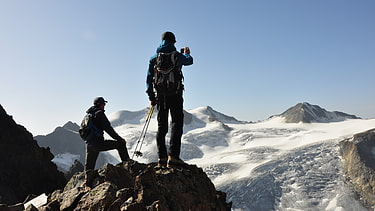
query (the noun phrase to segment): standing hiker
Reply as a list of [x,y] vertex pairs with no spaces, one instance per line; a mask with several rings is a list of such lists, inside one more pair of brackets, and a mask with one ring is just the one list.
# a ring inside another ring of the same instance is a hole
[[[110,150],[117,149],[118,152],[122,161],[130,160],[126,146],[126,142],[123,138],[118,135],[111,125],[107,117],[104,112],[106,111],[104,109],[107,102],[103,97],[98,97],[94,99],[93,106],[88,109],[86,113],[92,115],[92,122],[97,133],[86,140],[85,140],[87,145],[86,148],[86,157],[85,170],[93,170],[95,166],[96,161],[100,151],[105,151]],[[104,140],[104,131],[110,135],[114,140]]]
[[[177,52],[175,46],[176,40],[175,35],[171,32],[166,32],[162,34],[162,41],[160,45],[157,49],[155,55],[151,57],[148,70],[146,82],[147,89],[146,91],[152,106],[157,105],[158,111],[157,119],[158,121],[158,130],[156,136],[159,160],[158,161],[158,166],[180,166],[185,164],[180,158],[181,138],[183,131],[183,120],[184,116],[183,111],[183,93],[184,87],[182,83],[183,79],[182,71],[181,69],[183,65],[189,65],[193,64],[193,59],[190,55],[190,51],[189,47],[181,48],[182,53]],[[170,142],[170,146],[168,152],[167,151],[165,141],[165,137],[168,131],[168,117],[170,111],[172,120]]]

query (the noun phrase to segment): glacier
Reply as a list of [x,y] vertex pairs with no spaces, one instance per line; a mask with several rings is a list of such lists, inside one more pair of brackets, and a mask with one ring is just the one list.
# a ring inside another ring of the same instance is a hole
[[[342,162],[339,153],[339,142],[360,132],[375,128],[375,119],[348,119],[343,122],[341,118],[329,123],[286,123],[285,118],[281,116],[274,116],[264,121],[255,123],[239,121],[232,117],[220,113],[207,106],[185,111],[184,130],[182,141],[181,158],[190,164],[194,164],[202,168],[210,178],[218,189],[228,194],[227,199],[233,202],[233,210],[294,210],[325,210],[329,211],[352,210],[368,210],[356,194],[346,183],[342,170]],[[157,161],[157,151],[155,138],[157,129],[156,113],[153,115],[148,131],[142,143],[138,143],[140,135],[148,109],[144,109],[136,112],[122,111],[116,112],[108,116],[116,131],[126,139],[130,156],[134,153],[137,143],[141,144],[143,156],[133,158],[139,162],[148,163]],[[115,158],[111,161],[114,165],[121,160],[115,150],[108,153]],[[166,140],[168,145],[169,133]]]

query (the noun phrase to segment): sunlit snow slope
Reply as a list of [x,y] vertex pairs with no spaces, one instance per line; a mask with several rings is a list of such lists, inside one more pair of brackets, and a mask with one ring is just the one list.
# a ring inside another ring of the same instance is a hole
[[[181,157],[190,164],[195,164],[204,169],[217,188],[227,193],[229,200],[233,201],[233,210],[366,210],[350,189],[344,182],[344,178],[342,174],[342,165],[338,150],[338,143],[343,139],[375,127],[375,119],[366,120],[354,119],[331,123],[285,123],[285,118],[278,116],[259,123],[245,123],[215,111],[210,107],[203,107],[185,112],[185,121]],[[112,123],[118,127],[114,128],[127,140],[130,154],[132,155],[138,142],[140,147],[139,138],[148,109],[136,112],[120,111],[108,116]],[[155,137],[157,128],[156,114],[154,114],[147,134],[142,144],[143,157],[133,157],[140,162],[157,162],[157,153]],[[116,152],[112,151],[112,155],[118,156]]]

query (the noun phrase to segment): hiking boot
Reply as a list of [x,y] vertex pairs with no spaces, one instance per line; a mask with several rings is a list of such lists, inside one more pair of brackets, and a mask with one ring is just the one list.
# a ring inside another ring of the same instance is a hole
[[159,158],[158,161],[158,165],[156,166],[160,167],[164,167],[167,166],[167,158]]
[[184,161],[179,158],[175,158],[171,156],[168,156],[168,160],[167,167],[183,167],[188,165],[188,164],[184,162]]
[[96,177],[96,176],[95,172],[96,173],[93,169],[88,169],[90,170],[85,170],[85,176],[83,184],[80,185],[83,187],[93,188],[93,184],[92,184],[95,177]]

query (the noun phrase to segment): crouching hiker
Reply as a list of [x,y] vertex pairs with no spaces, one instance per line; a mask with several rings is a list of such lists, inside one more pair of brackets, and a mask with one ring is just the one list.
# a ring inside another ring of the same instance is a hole
[[[97,158],[98,158],[99,152],[104,151],[110,150],[117,149],[118,152],[122,161],[126,161],[130,160],[128,152],[126,147],[126,143],[125,139],[119,136],[113,128],[104,112],[106,111],[104,109],[107,102],[103,97],[96,97],[93,103],[94,105],[87,110],[86,115],[81,125],[80,132],[81,137],[86,141],[86,156],[85,171],[94,170]],[[104,140],[104,131],[109,135],[116,140]]]

